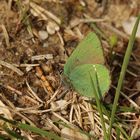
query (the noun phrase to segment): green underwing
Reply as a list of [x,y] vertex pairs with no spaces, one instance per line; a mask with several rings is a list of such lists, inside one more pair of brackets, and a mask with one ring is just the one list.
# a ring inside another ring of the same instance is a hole
[[101,43],[98,37],[95,33],[91,32],[82,40],[76,48],[68,59],[65,65],[64,66],[64,77],[66,77],[67,81],[69,81],[73,88],[80,94],[84,96],[95,98],[94,93],[93,86],[91,80],[90,72],[95,71],[95,67],[96,68],[96,72],[98,80],[98,83],[96,77],[95,80],[94,78],[96,75],[92,75],[93,79],[96,81],[93,82],[97,84],[95,86],[99,88],[100,90],[100,92],[98,96],[101,99],[109,89],[111,80],[110,81],[110,76],[109,71],[105,65],[105,60]]

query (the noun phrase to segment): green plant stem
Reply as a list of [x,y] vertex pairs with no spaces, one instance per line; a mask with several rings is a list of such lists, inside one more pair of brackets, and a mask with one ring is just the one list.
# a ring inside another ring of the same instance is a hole
[[[99,90],[96,90],[96,85],[95,87],[96,83],[95,85],[94,80],[92,77],[92,75],[90,72],[91,78],[91,80],[93,84],[93,87],[95,98],[97,105],[97,106],[100,116],[102,127],[104,134],[104,136],[105,140],[108,140],[108,137],[105,125],[105,123],[102,110],[101,104],[98,96],[99,95],[98,91],[99,93]],[[97,74],[95,70],[96,76],[96,80],[99,80],[97,78]],[[94,73],[93,75],[95,75]]]
[[112,124],[113,126],[115,114],[117,107],[118,100],[120,95],[120,92],[122,85],[125,75],[129,61],[131,54],[135,38],[138,26],[139,25],[140,15],[139,15],[137,19],[134,27],[130,38],[129,41],[127,49],[125,55],[122,66],[121,71],[119,78],[119,79],[115,95],[115,97],[112,110],[111,115],[110,123],[109,127],[110,125],[109,129],[109,133],[108,133],[110,138],[111,138]]

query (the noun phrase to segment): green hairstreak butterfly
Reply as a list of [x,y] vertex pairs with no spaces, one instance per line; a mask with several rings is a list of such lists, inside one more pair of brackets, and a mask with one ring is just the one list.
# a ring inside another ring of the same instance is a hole
[[[82,95],[85,96],[94,98],[94,92],[90,74],[91,71],[95,71],[95,67],[98,80],[98,82],[96,86],[98,86],[100,90],[100,93],[99,98],[102,98],[107,91],[108,91],[110,84],[110,76],[109,71],[104,64],[105,64],[105,60],[104,58],[103,51],[100,40],[99,39],[95,33],[91,32],[83,39],[68,59],[64,67],[64,75],[68,80],[77,92]],[[92,77],[97,77],[94,74]],[[94,79],[97,80],[96,78]]]

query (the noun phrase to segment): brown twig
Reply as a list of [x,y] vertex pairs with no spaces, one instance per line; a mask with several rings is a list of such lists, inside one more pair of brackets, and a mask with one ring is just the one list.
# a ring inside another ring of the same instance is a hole
[[21,76],[25,75],[24,74],[21,70],[17,68],[13,65],[4,61],[0,60],[0,65],[4,66],[12,70]]

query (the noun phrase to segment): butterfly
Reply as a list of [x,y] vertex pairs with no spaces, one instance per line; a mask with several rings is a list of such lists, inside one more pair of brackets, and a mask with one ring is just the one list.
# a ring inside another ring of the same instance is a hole
[[[94,94],[93,83],[92,81],[93,79],[96,84],[95,86],[100,90],[100,94],[97,96],[100,98],[102,98],[108,90],[110,86],[110,81],[111,83],[109,71],[105,65],[105,60],[103,52],[103,47],[102,49],[101,43],[98,37],[95,33],[91,32],[82,40],[76,48],[68,59],[65,65],[64,66],[64,75],[66,78],[78,93],[84,96],[93,98],[95,97]],[[92,80],[91,78],[91,73],[92,75]]]

